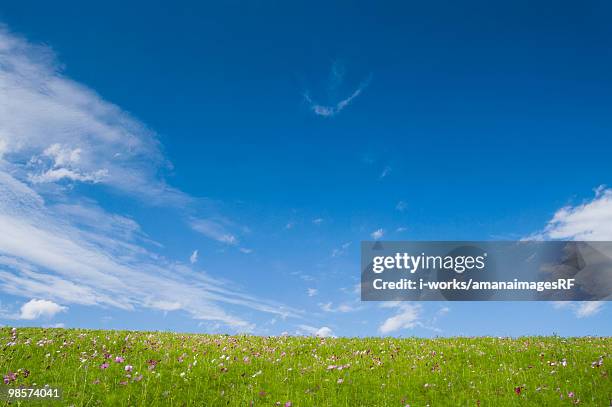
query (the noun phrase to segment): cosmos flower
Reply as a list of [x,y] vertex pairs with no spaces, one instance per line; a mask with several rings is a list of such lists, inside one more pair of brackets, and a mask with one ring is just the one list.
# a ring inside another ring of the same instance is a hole
[[118,363],[122,363],[124,362],[124,358],[120,356],[116,356],[118,357],[115,357],[115,362]]
[[603,357],[600,357],[598,360],[591,363],[591,367],[593,368],[597,368],[602,366],[603,364]]
[[105,362],[99,366],[101,367],[99,368],[103,369],[107,369],[109,367],[109,363],[107,362]]
[[157,360],[151,359],[147,361],[148,367],[149,370],[153,370],[157,366],[158,362]]
[[133,366],[131,365],[126,365],[124,368],[126,372],[131,372],[133,368]]
[[16,374],[12,372],[9,371],[7,375],[4,376],[3,380],[5,384],[8,384],[16,380]]
[[284,407],[292,407],[293,405],[291,401],[287,401],[284,405]]

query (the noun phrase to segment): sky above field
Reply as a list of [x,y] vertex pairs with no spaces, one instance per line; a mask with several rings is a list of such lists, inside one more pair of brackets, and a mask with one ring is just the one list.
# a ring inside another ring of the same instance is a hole
[[103,3],[19,1],[0,5],[0,325],[54,326],[267,334],[374,335],[406,336],[559,334],[564,335],[612,335],[612,307],[605,303],[441,303],[362,303],[359,299],[359,244],[364,240],[515,240],[534,235],[546,239],[612,240],[612,158],[612,3],[604,1],[568,2],[310,2],[241,2]]

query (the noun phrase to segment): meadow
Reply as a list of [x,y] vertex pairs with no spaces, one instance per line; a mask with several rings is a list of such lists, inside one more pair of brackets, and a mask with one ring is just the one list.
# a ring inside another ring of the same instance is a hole
[[[123,406],[190,405],[217,406],[479,406],[563,405],[609,406],[612,395],[612,379],[609,372],[612,354],[612,338],[590,337],[570,338],[544,337],[496,338],[492,337],[419,339],[365,338],[265,337],[68,329],[10,328],[0,328],[0,372],[3,377],[5,395],[8,388],[56,386],[62,389],[62,398],[52,404],[82,406],[119,405]],[[0,401],[4,405],[48,405],[50,400],[38,401]]]

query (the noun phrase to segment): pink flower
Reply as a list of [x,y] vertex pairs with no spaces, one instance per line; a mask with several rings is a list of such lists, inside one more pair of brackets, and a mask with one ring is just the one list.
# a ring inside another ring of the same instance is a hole
[[151,359],[147,361],[149,371],[150,370],[156,369],[155,368],[158,363],[158,361]]
[[116,356],[118,357],[115,357],[115,362],[118,363],[122,363],[124,362],[124,358],[120,356]]
[[514,392],[518,395],[522,394],[521,393],[521,387],[519,386],[520,387],[516,387],[514,388]]
[[9,371],[8,374],[3,377],[3,380],[5,384],[8,384],[16,380],[16,374],[12,372]]
[[284,407],[292,407],[293,405],[291,401],[287,401],[284,405]]
[[99,366],[101,367],[99,368],[103,369],[107,369],[109,367],[109,363],[107,362],[105,362]]
[[596,361],[592,362],[591,367],[593,368],[597,368],[603,365],[603,357],[601,357]]
[[570,398],[573,398],[575,396],[574,392],[571,392],[571,390],[568,394],[569,399]]
[[131,365],[126,365],[124,369],[125,369],[126,372],[131,372],[133,368],[133,366]]

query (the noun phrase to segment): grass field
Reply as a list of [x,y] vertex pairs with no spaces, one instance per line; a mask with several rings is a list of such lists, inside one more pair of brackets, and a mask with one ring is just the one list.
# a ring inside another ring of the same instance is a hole
[[[612,352],[612,338],[564,338],[556,337],[403,339],[381,338],[325,338],[235,336],[116,331],[96,331],[65,329],[1,328],[0,370],[8,387],[59,387],[64,391],[60,405],[121,405],[148,406],[153,405],[258,406],[447,406],[568,405],[609,406],[612,395],[612,379],[609,374]],[[11,401],[12,405],[32,405],[31,401]]]

